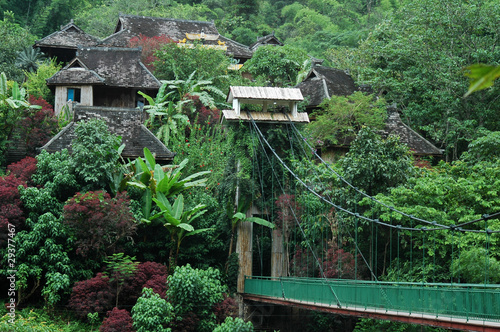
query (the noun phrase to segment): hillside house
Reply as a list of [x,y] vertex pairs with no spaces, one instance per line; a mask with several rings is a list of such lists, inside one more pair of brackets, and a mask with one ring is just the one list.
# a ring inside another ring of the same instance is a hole
[[77,50],[76,57],[72,60],[61,70],[47,80],[47,84],[55,90],[55,100],[54,111],[57,116],[65,106],[71,108],[74,103],[86,106],[120,107],[133,108],[144,104],[143,98],[136,92],[142,91],[148,94],[156,94],[161,84],[140,60],[141,49],[135,48],[84,47]]
[[[307,101],[306,110],[309,113],[313,112],[324,100],[333,96],[347,96],[357,91],[361,91],[367,93],[372,93],[370,86],[357,86],[351,76],[345,71],[315,64],[303,81],[295,87],[300,89],[304,97]],[[400,117],[399,112],[394,105],[388,108],[388,116],[384,130],[380,133],[382,137],[387,137],[392,134],[400,137],[400,141],[408,146],[416,157],[430,156],[440,158],[442,155],[442,150],[438,148],[404,123]],[[335,145],[323,146],[321,152],[324,159],[332,161],[348,152],[351,143],[356,137],[347,137]],[[312,116],[310,120],[315,120]]]
[[122,137],[122,141],[125,145],[122,155],[123,158],[132,160],[143,155],[143,148],[146,147],[153,153],[157,162],[164,164],[171,163],[175,155],[152,133],[143,125],[144,120],[142,111],[136,108],[100,107],[91,106],[75,105],[73,120],[46,144],[41,148],[49,152],[53,152],[60,151],[65,148],[71,151],[71,142],[75,137],[74,130],[78,122],[96,118],[104,120],[111,132]]

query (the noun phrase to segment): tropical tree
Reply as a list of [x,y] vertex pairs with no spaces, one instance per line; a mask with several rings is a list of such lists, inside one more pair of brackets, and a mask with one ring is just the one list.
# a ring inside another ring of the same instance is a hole
[[163,217],[166,222],[164,225],[170,233],[172,245],[170,249],[170,265],[169,270],[172,271],[177,264],[180,246],[182,242],[185,238],[205,231],[212,230],[212,228],[199,229],[195,230],[192,224],[193,221],[205,213],[207,210],[205,209],[206,205],[200,204],[191,209],[184,211],[184,199],[182,194],[177,196],[173,205],[171,205],[168,199],[160,192],[153,200],[161,211],[150,217],[149,220],[143,220],[147,223],[159,217]]
[[140,91],[138,93],[144,97],[148,101],[148,105],[144,106],[144,108],[149,115],[145,125],[149,127],[157,127],[157,131],[156,135],[158,139],[163,140],[164,144],[168,145],[172,134],[176,135],[178,132],[178,127],[181,125],[187,125],[189,122],[189,118],[184,114],[182,114],[182,103],[178,103],[175,108],[172,100],[167,100],[167,98],[174,94],[174,90],[167,93],[165,91],[169,83],[164,81],[157,94],[155,99]]
[[[195,79],[196,70],[191,73],[187,79],[180,79],[176,74],[176,79],[174,80],[165,81],[169,90],[174,91],[173,100],[177,103],[178,107],[188,103],[192,103],[192,99],[186,98],[189,96],[197,96],[202,104],[211,108],[211,109],[215,108],[219,103],[215,102],[226,97],[226,96],[220,89],[213,85],[213,79]],[[194,109],[193,105],[189,104],[191,113]]]
[[19,52],[15,63],[19,67],[25,71],[31,73],[36,72],[39,66],[45,59],[45,55],[37,48],[30,47],[26,47],[21,51]]
[[379,130],[384,128],[386,117],[386,105],[385,100],[376,98],[372,95],[366,95],[361,92],[356,92],[348,96],[333,96],[329,99],[325,99],[321,105],[319,110],[313,111],[312,116],[316,119],[307,126],[308,131],[314,139],[333,144],[340,142],[349,137],[355,137],[364,125],[373,129]]
[[0,72],[5,72],[10,79],[20,82],[23,80],[24,76],[21,68],[17,67],[15,63],[19,51],[20,51],[25,47],[32,45],[35,40],[35,36],[31,35],[29,31],[24,26],[17,23],[13,12],[9,11],[5,11],[3,14],[3,20],[0,21],[0,36],[2,36],[0,43]]
[[245,63],[244,69],[256,77],[261,76],[265,77],[274,86],[281,86],[294,85],[297,80],[297,76],[302,69],[304,62],[309,59],[307,52],[301,49],[287,45],[282,47],[268,46],[259,47],[255,52],[252,58]]
[[18,82],[12,82],[11,87],[9,89],[7,77],[3,71],[0,75],[0,162],[2,162],[4,152],[7,148],[8,142],[15,127],[24,115],[22,111],[29,108],[35,109],[39,109],[42,107],[35,105],[30,105],[27,100],[26,90],[23,88],[19,88]]
[[177,195],[190,188],[198,186],[203,186],[207,178],[199,178],[211,172],[205,171],[196,173],[181,179],[182,171],[188,162],[188,159],[183,160],[179,165],[162,166],[156,163],[154,157],[148,149],[144,148],[145,161],[139,157],[132,163],[128,165],[128,175],[123,178],[121,182],[121,186],[132,186],[144,191],[143,196],[143,215],[145,219],[149,219],[151,214],[152,201],[153,197],[157,198],[158,192],[167,198]]
[[[376,27],[367,39],[360,44],[360,55],[350,68],[363,83],[371,84],[375,89],[384,91],[386,100],[390,103],[396,102],[403,113],[403,119],[413,127],[423,132],[426,136],[439,143],[445,148],[448,160],[456,160],[466,148],[469,142],[477,137],[477,128],[482,127],[488,130],[500,130],[500,121],[497,115],[500,109],[497,100],[498,92],[497,86],[474,93],[466,98],[462,98],[469,88],[469,83],[462,70],[471,65],[479,63],[497,64],[500,35],[494,17],[500,16],[500,8],[497,2],[488,0],[459,1],[452,7],[445,1],[413,0],[405,3],[392,17]],[[473,67],[470,75],[475,76],[477,67]]]

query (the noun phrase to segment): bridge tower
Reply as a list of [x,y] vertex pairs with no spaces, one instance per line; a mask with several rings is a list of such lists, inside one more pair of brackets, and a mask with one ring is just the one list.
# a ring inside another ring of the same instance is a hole
[[[254,121],[258,123],[275,124],[285,124],[290,122],[301,123],[309,123],[309,118],[307,112],[298,112],[298,103],[304,100],[302,95],[300,89],[290,88],[262,87],[253,87],[231,86],[227,98],[227,102],[233,105],[233,109],[222,111],[222,122],[247,122]],[[245,276],[252,276],[252,258],[253,250],[252,246],[253,228],[253,223],[247,223],[243,222],[238,224],[236,250],[239,256],[239,269],[237,287],[238,293],[242,294],[244,290]],[[287,262],[284,251],[281,231],[275,229],[272,234],[272,239],[271,276],[277,277],[286,275],[288,270]],[[244,110],[244,104],[257,105],[261,105],[263,110],[249,112]],[[246,213],[249,218],[255,210],[251,209]],[[236,201],[238,201],[240,193],[237,187]],[[280,106],[280,112],[276,111],[276,106]]]

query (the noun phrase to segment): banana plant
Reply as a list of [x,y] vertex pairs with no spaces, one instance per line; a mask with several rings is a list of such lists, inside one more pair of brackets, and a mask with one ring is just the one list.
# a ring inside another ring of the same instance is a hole
[[[187,237],[191,236],[214,229],[212,228],[194,229],[192,222],[206,212],[206,205],[200,204],[191,209],[184,211],[184,199],[182,194],[178,195],[175,200],[173,205],[171,205],[167,197],[162,193],[158,191],[156,198],[152,199],[160,209],[160,211],[143,222],[149,222],[157,218],[163,217],[166,222],[164,225],[170,233],[172,244],[169,257],[169,268],[171,272],[177,264],[180,246],[183,240]],[[175,257],[174,254],[174,248],[175,250]]]
[[203,186],[208,179],[201,177],[211,172],[207,171],[198,172],[187,177],[181,179],[182,173],[182,169],[188,164],[188,159],[184,159],[179,165],[170,165],[162,166],[156,163],[154,157],[148,148],[144,148],[144,152],[145,160],[139,157],[134,162],[130,164],[130,171],[126,176],[126,185],[135,187],[144,190],[143,199],[143,213],[145,219],[149,219],[153,200],[153,198],[157,198],[160,193],[167,198],[177,195],[188,189],[198,186]]
[[26,101],[27,97],[26,89],[20,88],[17,82],[14,81],[9,95],[7,81],[8,83],[7,77],[3,71],[0,75],[0,105],[6,105],[13,109],[28,108],[34,108],[38,109],[42,107],[35,105],[31,105]]
[[156,134],[157,138],[163,141],[166,146],[168,144],[171,134],[176,134],[179,125],[188,125],[189,121],[188,115],[182,114],[182,103],[178,103],[177,107],[174,107],[174,104],[172,100],[167,100],[168,97],[174,93],[174,90],[167,93],[165,91],[168,85],[168,83],[164,81],[157,94],[155,99],[148,95],[140,91],[138,93],[148,101],[148,105],[144,106],[144,109],[148,112],[149,116],[145,124],[147,127],[151,127],[155,118],[159,120],[161,125],[158,129]]

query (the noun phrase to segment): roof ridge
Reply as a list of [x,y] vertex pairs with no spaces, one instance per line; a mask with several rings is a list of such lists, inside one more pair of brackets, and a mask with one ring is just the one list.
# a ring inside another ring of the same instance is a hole
[[158,19],[171,21],[182,22],[202,23],[207,23],[212,25],[215,26],[215,23],[210,21],[192,20],[183,19],[179,19],[164,17],[151,16],[137,15],[124,14],[120,14],[119,17],[141,18],[148,19]]

